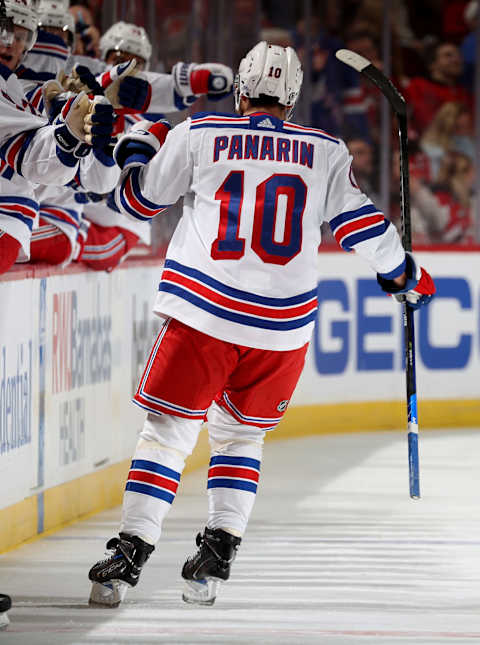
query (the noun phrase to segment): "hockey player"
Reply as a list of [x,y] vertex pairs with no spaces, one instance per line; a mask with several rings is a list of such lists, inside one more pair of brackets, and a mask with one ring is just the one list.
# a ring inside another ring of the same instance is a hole
[[[6,271],[17,258],[28,259],[29,253],[30,232],[38,213],[38,204],[33,193],[32,183],[60,185],[70,181],[76,174],[80,159],[89,154],[92,148],[101,147],[109,140],[112,131],[113,113],[109,106],[95,105],[82,93],[63,102],[61,112],[56,116],[53,126],[28,101],[14,72],[25,54],[35,42],[37,23],[37,15],[32,6],[20,0],[1,0],[4,11],[0,33],[0,101],[2,118],[0,124],[0,272]],[[87,144],[86,119],[90,120],[91,135]]]
[[301,66],[294,50],[260,42],[241,61],[235,87],[236,116],[204,113],[188,119],[169,132],[167,126],[140,124],[118,142],[114,154],[123,171],[116,196],[117,206],[133,217],[147,220],[184,195],[184,212],[170,243],[154,310],[165,319],[133,400],[148,412],[132,462],[125,491],[120,535],[107,542],[108,556],[90,569],[92,604],[118,605],[128,586],[136,586],[142,568],[160,537],[162,522],[173,502],[186,457],[191,453],[207,413],[211,452],[208,485],[209,512],[206,528],[197,538],[198,552],[183,564],[184,601],[213,604],[219,583],[229,578],[230,568],[245,530],[255,500],[265,431],[274,429],[284,414],[303,367],[317,309],[318,253],[321,223],[326,220],[343,249],[354,250],[370,263],[382,288],[389,293],[404,294],[414,308],[429,301],[435,289],[431,278],[403,249],[397,232],[353,181],[350,156],[344,142],[322,131],[288,122],[302,84]]
[[[83,206],[82,199],[83,193],[89,190],[105,192],[114,187],[118,179],[118,170],[113,161],[111,154],[113,147],[108,142],[104,149],[94,148],[93,154],[80,161],[79,169],[71,183],[74,188],[67,186],[52,186],[38,185],[35,189],[35,199],[39,205],[39,217],[32,230],[30,242],[30,261],[43,261],[51,264],[65,266],[79,254],[82,240],[79,236]],[[38,16],[38,29],[36,42],[16,72],[28,99],[37,110],[43,110],[43,81],[55,79],[64,70],[73,40],[75,27],[72,14],[68,10],[68,2],[64,0],[41,0],[37,6]]]
[[[112,67],[135,59],[138,74],[126,77],[120,85],[118,95],[120,120],[116,127],[128,130],[133,124],[145,118],[157,121],[163,113],[169,113],[188,108],[200,95],[206,95],[210,99],[221,99],[232,91],[233,75],[231,69],[224,65],[215,63],[196,64],[179,62],[173,68],[171,74],[147,72],[153,48],[146,32],[141,26],[121,21],[111,26],[100,39],[100,49],[105,71],[96,79],[104,89],[113,80]],[[83,213],[88,234],[79,259],[95,270],[112,270],[139,241],[149,246],[151,238],[151,228],[149,223],[127,217],[116,208],[112,199],[101,199],[85,203]],[[85,80],[88,85],[93,80],[86,75]],[[91,61],[81,60],[91,66]]]

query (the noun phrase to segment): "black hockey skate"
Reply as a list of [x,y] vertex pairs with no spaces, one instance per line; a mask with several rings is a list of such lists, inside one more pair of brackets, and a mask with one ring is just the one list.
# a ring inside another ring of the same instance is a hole
[[114,537],[107,542],[107,549],[106,558],[96,563],[89,571],[89,578],[93,583],[89,601],[90,605],[117,607],[124,598],[128,587],[134,587],[138,582],[141,570],[143,566],[154,550],[154,546],[148,544],[138,537],[120,533],[120,538]]
[[9,624],[9,620],[8,616],[6,612],[11,608],[11,599],[8,595],[0,594],[0,630],[6,629],[7,625]]
[[213,529],[205,528],[204,534],[197,533],[196,542],[199,549],[195,555],[187,559],[182,570],[182,576],[185,580],[184,589],[182,597],[185,602],[206,605],[212,605],[215,600],[220,584],[229,579],[231,566],[242,539],[220,529]]

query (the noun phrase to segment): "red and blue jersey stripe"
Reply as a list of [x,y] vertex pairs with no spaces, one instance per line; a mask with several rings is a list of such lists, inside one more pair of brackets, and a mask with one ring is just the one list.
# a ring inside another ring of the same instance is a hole
[[133,459],[129,472],[125,490],[157,498],[171,504],[174,501],[180,480],[180,473],[172,469],[152,461],[140,459]]
[[38,40],[30,51],[28,55],[42,55],[57,58],[63,61],[66,61],[69,55],[69,50],[66,46],[62,46],[60,43],[44,42]]
[[44,105],[43,98],[42,85],[34,88],[28,92],[26,94],[30,107],[33,112],[38,114],[43,112]]
[[233,288],[196,269],[167,258],[158,291],[172,294],[218,317],[249,326],[282,331],[294,329],[307,325],[315,319],[317,306],[316,289],[286,298],[265,297],[254,293]]
[[207,489],[220,488],[228,488],[246,491],[256,494],[260,472],[260,461],[256,459],[236,456],[219,455],[211,458],[209,467]]
[[338,244],[346,250],[352,250],[355,245],[362,242],[384,234],[391,223],[385,218],[382,212],[377,209],[372,203],[353,211],[344,212],[330,220],[330,226],[333,234]]
[[33,200],[19,196],[4,196],[0,195],[0,214],[16,218],[26,224],[31,231],[38,212],[38,203]]
[[150,201],[142,193],[139,181],[139,173],[142,166],[137,166],[128,172],[119,189],[118,196],[115,198],[120,201],[119,209],[133,216],[137,219],[144,221],[149,221],[156,215],[168,208],[169,204],[165,205],[160,205]]
[[35,134],[36,130],[29,130],[31,131],[22,132],[11,137],[0,147],[0,157],[16,172],[21,175],[21,169],[24,156]]
[[40,210],[40,216],[49,221],[55,222],[60,221],[69,225],[78,230],[80,223],[80,214],[76,210],[46,204],[42,204]]

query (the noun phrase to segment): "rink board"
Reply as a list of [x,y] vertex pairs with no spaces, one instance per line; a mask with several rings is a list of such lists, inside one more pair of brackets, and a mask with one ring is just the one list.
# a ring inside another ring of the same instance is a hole
[[[0,473],[2,493],[0,504],[0,551],[73,520],[119,503],[129,462],[144,415],[130,400],[160,322],[150,313],[160,274],[160,264],[125,267],[110,274],[73,271],[21,280],[0,281]],[[401,317],[398,304],[380,292],[370,269],[355,254],[323,253],[319,255],[319,313],[305,368],[285,419],[268,439],[323,433],[394,429],[405,426],[403,354]],[[480,258],[478,254],[426,253],[418,256],[435,277],[439,295],[429,308],[416,314],[418,391],[420,428],[480,425]],[[205,433],[188,465],[190,470],[208,459],[208,445]]]

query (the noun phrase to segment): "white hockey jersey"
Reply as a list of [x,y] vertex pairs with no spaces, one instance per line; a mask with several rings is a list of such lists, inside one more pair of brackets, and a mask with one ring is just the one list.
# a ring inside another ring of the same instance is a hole
[[216,338],[251,347],[276,350],[296,349],[310,340],[317,309],[318,253],[321,222],[328,221],[337,240],[347,250],[353,249],[367,260],[375,271],[393,278],[404,271],[405,255],[396,231],[355,183],[351,171],[351,158],[344,143],[322,131],[278,120],[265,112],[243,117],[213,114],[198,115],[180,124],[170,131],[163,146],[148,164],[125,169],[116,193],[116,203],[124,212],[146,221],[184,194],[184,212],[169,246],[154,311],[161,315],[175,318]]
[[39,207],[38,201],[35,196],[32,184],[16,173],[2,160],[0,160],[0,231],[4,231],[19,242],[21,247],[17,261],[27,261],[30,257],[30,244],[31,232],[38,219]]
[[35,109],[27,100],[21,85],[16,75],[8,70],[5,66],[0,65],[0,158],[4,160],[9,167],[30,182],[45,184],[65,184],[73,178],[77,169],[77,164],[68,165],[64,163],[65,157],[59,154],[53,134],[55,126],[49,125],[47,118],[38,114]]

